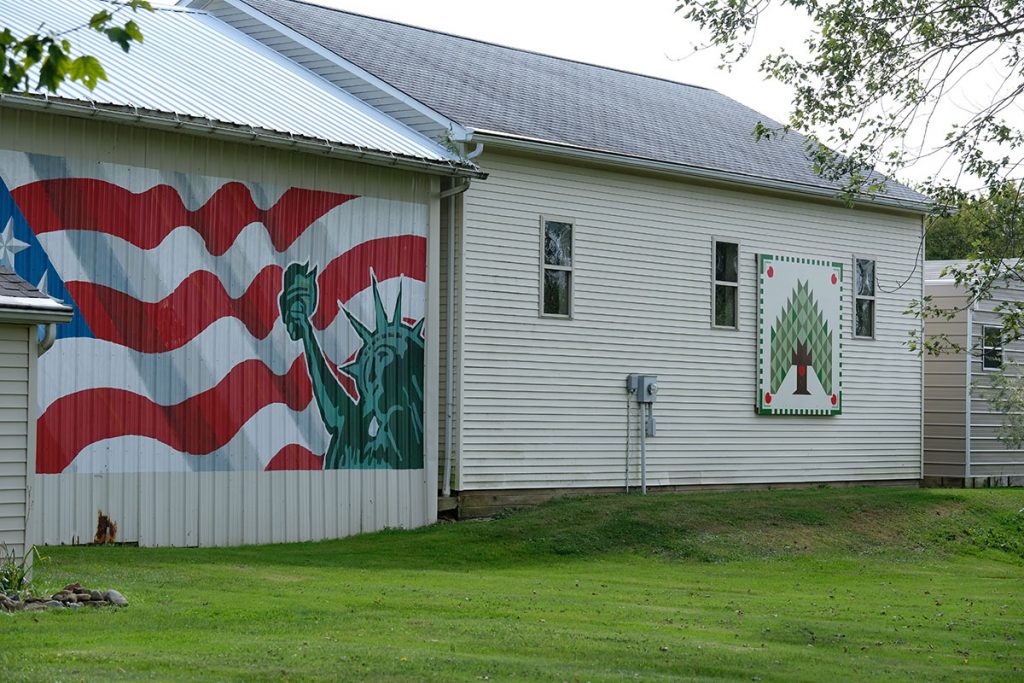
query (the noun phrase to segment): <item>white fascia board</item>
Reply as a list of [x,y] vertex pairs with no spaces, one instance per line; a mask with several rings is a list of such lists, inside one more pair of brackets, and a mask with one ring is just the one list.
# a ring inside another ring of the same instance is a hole
[[[413,110],[421,114],[451,132],[453,140],[457,142],[469,142],[472,138],[472,131],[436,111],[388,83],[303,35],[250,6],[242,0],[217,0],[242,12],[301,45],[305,48],[351,73],[377,89],[395,98]],[[180,5],[197,9],[204,9],[211,4],[210,0],[180,0]]]
[[[539,154],[594,162],[608,165],[667,174],[685,178],[748,188],[753,187],[767,192],[816,198],[828,201],[841,202],[838,192],[828,188],[714,169],[631,156],[547,140],[482,129],[475,129],[476,141],[487,143],[495,147],[503,147]],[[915,214],[929,214],[932,206],[928,203],[893,199],[876,195],[866,200],[855,201],[854,207],[896,210]]]
[[0,296],[0,322],[7,323],[37,324],[48,323],[65,323],[71,320],[73,313],[72,309],[54,300],[35,297],[22,297]]

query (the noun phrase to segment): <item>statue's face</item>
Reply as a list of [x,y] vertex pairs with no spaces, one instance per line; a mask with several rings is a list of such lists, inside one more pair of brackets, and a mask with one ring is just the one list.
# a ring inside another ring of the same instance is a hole
[[389,328],[385,334],[375,338],[361,350],[355,362],[345,370],[356,377],[359,388],[365,442],[373,452],[396,453],[398,462],[422,459],[422,410],[423,402],[422,379],[424,356],[422,340],[413,336],[409,327],[398,325]]

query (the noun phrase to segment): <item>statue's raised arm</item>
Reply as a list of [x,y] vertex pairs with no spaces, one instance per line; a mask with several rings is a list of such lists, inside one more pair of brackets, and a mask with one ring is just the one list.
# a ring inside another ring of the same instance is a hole
[[314,396],[325,427],[332,437],[324,462],[325,469],[346,468],[386,468],[417,469],[423,466],[423,374],[424,352],[422,333],[423,320],[410,327],[402,318],[402,298],[399,290],[391,320],[387,316],[377,282],[371,275],[376,327],[372,331],[342,305],[341,309],[362,343],[352,360],[338,370],[354,380],[359,399],[349,398],[316,340],[311,319],[318,306],[317,269],[305,264],[292,263],[285,269],[279,301],[282,319],[292,340],[302,342]]

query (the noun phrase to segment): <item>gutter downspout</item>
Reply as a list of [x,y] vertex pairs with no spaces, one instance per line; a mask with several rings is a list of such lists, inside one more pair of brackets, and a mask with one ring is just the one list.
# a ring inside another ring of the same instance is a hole
[[444,473],[443,477],[442,494],[446,499],[451,493],[451,481],[455,400],[453,388],[454,380],[454,317],[455,295],[455,244],[456,224],[455,197],[464,193],[469,189],[471,182],[467,179],[455,186],[454,179],[451,187],[440,194],[440,198],[448,200],[447,286],[446,297],[446,394]]
[[40,356],[50,349],[54,343],[56,338],[56,324],[51,322],[44,325],[44,334],[42,339],[38,341],[37,350],[37,355]]

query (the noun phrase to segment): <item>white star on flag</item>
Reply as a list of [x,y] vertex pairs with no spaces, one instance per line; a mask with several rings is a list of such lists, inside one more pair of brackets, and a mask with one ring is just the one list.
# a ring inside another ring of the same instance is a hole
[[0,235],[0,263],[11,270],[15,270],[14,261],[14,256],[30,246],[28,244],[18,239],[14,235],[14,218],[12,214],[8,220],[6,227]]

